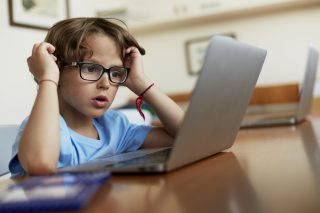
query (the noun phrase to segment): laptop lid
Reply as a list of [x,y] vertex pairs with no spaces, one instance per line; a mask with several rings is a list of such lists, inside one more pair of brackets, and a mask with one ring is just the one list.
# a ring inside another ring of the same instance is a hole
[[306,68],[305,76],[301,88],[299,101],[297,115],[297,120],[298,122],[302,120],[310,113],[313,96],[313,92],[315,83],[318,63],[319,54],[317,50],[313,47],[309,47],[308,50],[308,54]]
[[266,50],[246,44],[240,42],[228,37],[220,36],[213,36],[208,47],[203,65],[182,125],[178,134],[167,165],[167,169],[170,170],[186,165],[219,152],[232,146],[240,126],[240,125],[264,62],[266,55]]

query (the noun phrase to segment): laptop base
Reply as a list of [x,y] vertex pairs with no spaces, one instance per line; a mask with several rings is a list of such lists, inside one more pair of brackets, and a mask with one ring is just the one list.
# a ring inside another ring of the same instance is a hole
[[299,123],[297,119],[294,117],[289,117],[285,118],[280,118],[264,120],[256,120],[251,122],[249,121],[245,121],[241,123],[240,129],[252,128],[267,127],[282,126],[295,125]]
[[143,149],[135,151],[128,153],[124,153],[116,156],[108,157],[104,159],[97,160],[79,165],[75,166],[66,167],[58,169],[58,173],[75,173],[88,172],[105,171],[103,170],[109,171],[113,173],[161,173],[166,172],[166,163],[169,157],[171,150],[171,146],[166,148],[154,149]]

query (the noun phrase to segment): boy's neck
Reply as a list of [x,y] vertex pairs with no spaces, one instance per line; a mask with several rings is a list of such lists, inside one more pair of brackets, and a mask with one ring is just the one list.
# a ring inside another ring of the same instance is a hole
[[64,119],[67,124],[68,127],[74,131],[84,136],[89,137],[94,139],[98,139],[98,133],[94,126],[91,118],[80,116],[71,116],[67,114],[63,114],[63,112],[61,115]]

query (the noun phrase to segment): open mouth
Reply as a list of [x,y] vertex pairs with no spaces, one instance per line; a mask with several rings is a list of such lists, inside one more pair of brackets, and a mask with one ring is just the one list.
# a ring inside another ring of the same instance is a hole
[[98,108],[105,107],[107,105],[108,101],[108,99],[104,96],[99,96],[95,97],[93,100],[92,98],[92,102],[95,107],[100,107]]
[[103,102],[107,101],[107,98],[105,96],[99,96],[94,99],[97,101]]

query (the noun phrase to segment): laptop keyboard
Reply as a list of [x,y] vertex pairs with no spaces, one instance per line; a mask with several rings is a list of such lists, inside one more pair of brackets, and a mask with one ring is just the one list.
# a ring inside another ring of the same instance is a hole
[[171,149],[165,149],[160,151],[151,153],[143,156],[127,160],[118,162],[114,164],[105,166],[105,168],[114,167],[119,167],[135,165],[149,165],[163,163],[168,159]]

